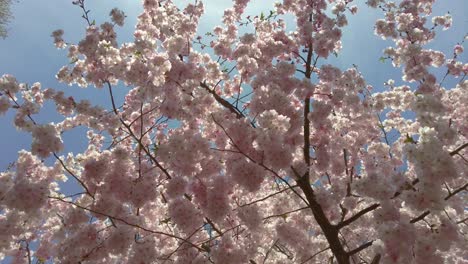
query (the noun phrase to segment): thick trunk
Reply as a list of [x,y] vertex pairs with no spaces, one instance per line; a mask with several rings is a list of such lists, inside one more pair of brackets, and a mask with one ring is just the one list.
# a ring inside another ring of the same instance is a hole
[[339,239],[338,234],[338,228],[331,224],[325,215],[320,205],[316,200],[312,188],[305,177],[298,180],[298,184],[304,193],[309,204],[315,219],[319,225],[325,236],[330,246],[330,248],[336,259],[339,264],[348,264],[350,263],[348,254],[344,249]]

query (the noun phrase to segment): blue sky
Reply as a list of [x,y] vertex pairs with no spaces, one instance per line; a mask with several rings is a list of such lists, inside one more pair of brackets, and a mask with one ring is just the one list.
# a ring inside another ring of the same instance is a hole
[[[56,49],[52,43],[51,32],[60,28],[65,31],[64,39],[68,42],[77,43],[85,34],[85,22],[81,17],[81,10],[71,4],[71,0],[50,0],[46,1],[30,0],[20,0],[11,7],[15,17],[9,25],[9,36],[4,40],[0,40],[0,75],[7,73],[15,75],[19,81],[28,83],[41,82],[43,86],[64,90],[66,94],[72,95],[77,99],[89,99],[95,103],[110,107],[108,96],[104,91],[89,87],[85,89],[58,83],[54,77],[59,68],[67,64],[66,51]],[[365,1],[355,1],[360,8],[356,16],[348,15],[349,24],[343,31],[343,49],[338,58],[330,57],[328,62],[344,69],[357,65],[368,82],[378,89],[387,79],[394,79],[397,85],[401,84],[401,69],[393,69],[390,62],[382,63],[378,61],[383,49],[392,43],[383,41],[373,34],[374,21],[382,16],[380,11],[369,9],[361,4]],[[468,20],[463,11],[468,9],[468,0],[440,0],[434,7],[434,15],[442,15],[449,11],[453,16],[453,27],[447,31],[437,30],[439,35],[436,42],[428,46],[451,54],[452,46],[460,41],[468,31]],[[90,15],[98,24],[109,20],[108,13],[114,6],[122,9],[127,15],[125,27],[117,29],[119,42],[131,41],[136,18],[142,9],[140,1],[130,0],[89,0],[85,2],[91,11]],[[31,140],[28,134],[16,130],[12,124],[13,110],[6,115],[0,117],[0,123],[2,139],[0,141],[0,170],[5,169],[11,161],[16,160],[18,149],[30,149]],[[201,21],[200,36],[212,29],[219,21],[224,9],[232,5],[230,0],[204,0],[206,13]],[[76,152],[82,150],[86,141],[84,129],[64,133],[65,150]],[[259,0],[252,0],[245,13],[249,15],[258,15],[262,11],[268,12],[272,6],[273,1]],[[60,117],[53,113],[53,107],[49,104],[36,119],[43,123],[53,121],[60,121]],[[445,85],[449,87],[457,80],[446,80]],[[181,6],[194,0],[178,0]],[[124,86],[120,92],[122,96],[127,90]],[[288,23],[294,26],[294,21],[287,19]],[[459,59],[466,61],[466,53]]]

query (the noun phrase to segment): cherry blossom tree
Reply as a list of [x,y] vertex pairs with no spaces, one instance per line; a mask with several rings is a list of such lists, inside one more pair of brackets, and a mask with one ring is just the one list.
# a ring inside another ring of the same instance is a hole
[[[468,263],[466,193],[467,189],[468,103],[468,64],[459,60],[464,41],[454,47],[452,55],[425,47],[436,38],[438,30],[451,28],[451,17],[431,15],[434,0],[367,0],[367,5],[384,15],[375,23],[375,34],[393,42],[384,52],[382,60],[401,69],[403,86],[389,81],[384,92],[375,92],[356,67],[343,71],[327,62],[327,58],[340,51],[342,30],[347,24],[347,16],[360,15],[352,0],[283,0],[271,12],[253,17],[243,14],[249,0],[235,0],[231,9],[225,10],[221,25],[202,38],[196,33],[204,8],[202,1],[196,0],[181,9],[169,0],[146,0],[131,43],[117,43],[115,28],[124,25],[125,14],[117,8],[110,11],[110,21],[97,25],[83,0],[73,2],[82,12],[87,24],[86,36],[76,44],[66,42],[63,29],[51,33],[57,48],[67,50],[70,63],[59,70],[56,77],[62,82],[83,87],[94,86],[109,99],[110,108],[94,105],[85,100],[79,101],[61,91],[43,87],[38,82],[28,86],[7,73],[0,78],[0,113],[15,111],[14,126],[32,134],[31,149],[20,151],[16,164],[0,175],[0,257],[8,257],[15,263],[299,263]],[[81,154],[65,153],[61,135],[80,126],[87,128],[88,146]],[[39,123],[36,117],[47,100],[53,102],[63,119],[55,123]],[[79,193],[65,193],[60,184],[67,179],[79,185]],[[123,104],[118,104],[115,95],[118,83],[123,83],[127,92]],[[298,23],[293,31],[286,30],[285,15],[293,16]],[[445,87],[444,80],[458,77],[455,87]],[[250,25],[252,32],[239,35],[240,25]],[[438,76],[433,68],[440,68],[445,74]],[[412,112],[416,118],[407,118],[406,112]],[[389,132],[397,138],[389,139]]]

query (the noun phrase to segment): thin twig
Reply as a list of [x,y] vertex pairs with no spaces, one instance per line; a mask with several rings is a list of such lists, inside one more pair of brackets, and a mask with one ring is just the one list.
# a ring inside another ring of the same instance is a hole
[[137,224],[132,223],[122,218],[116,216],[112,216],[108,214],[97,211],[78,204],[73,202],[64,200],[60,197],[48,196],[48,198],[60,201],[61,202],[72,205],[80,209],[99,215],[107,217],[115,221],[118,221],[130,226],[140,229],[149,233],[155,234],[162,235],[183,241],[183,242],[187,243],[201,251],[205,251],[204,250],[186,239],[183,238],[176,235],[171,234],[159,231],[152,230]]
[[326,247],[328,248],[325,248],[312,255],[312,256],[305,260],[306,261],[301,262],[301,264],[305,264],[307,262],[311,260],[316,256],[330,249],[330,247]]
[[467,147],[468,147],[468,143],[466,143],[462,145],[461,146],[454,150],[449,153],[451,156],[455,156],[453,155],[457,154],[462,150]]
[[365,249],[373,244],[373,241],[368,241],[370,242],[367,242],[363,244],[357,248],[348,252],[348,256],[351,256]]

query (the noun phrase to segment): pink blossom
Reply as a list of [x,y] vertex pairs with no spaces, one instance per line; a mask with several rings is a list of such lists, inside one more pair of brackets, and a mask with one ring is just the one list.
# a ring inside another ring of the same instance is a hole
[[120,26],[123,26],[125,17],[126,17],[123,11],[120,10],[116,8],[115,8],[111,10],[110,14],[112,21],[116,24]]
[[454,49],[454,53],[458,55],[462,53],[463,53],[464,49],[463,46],[459,45],[455,45]]

